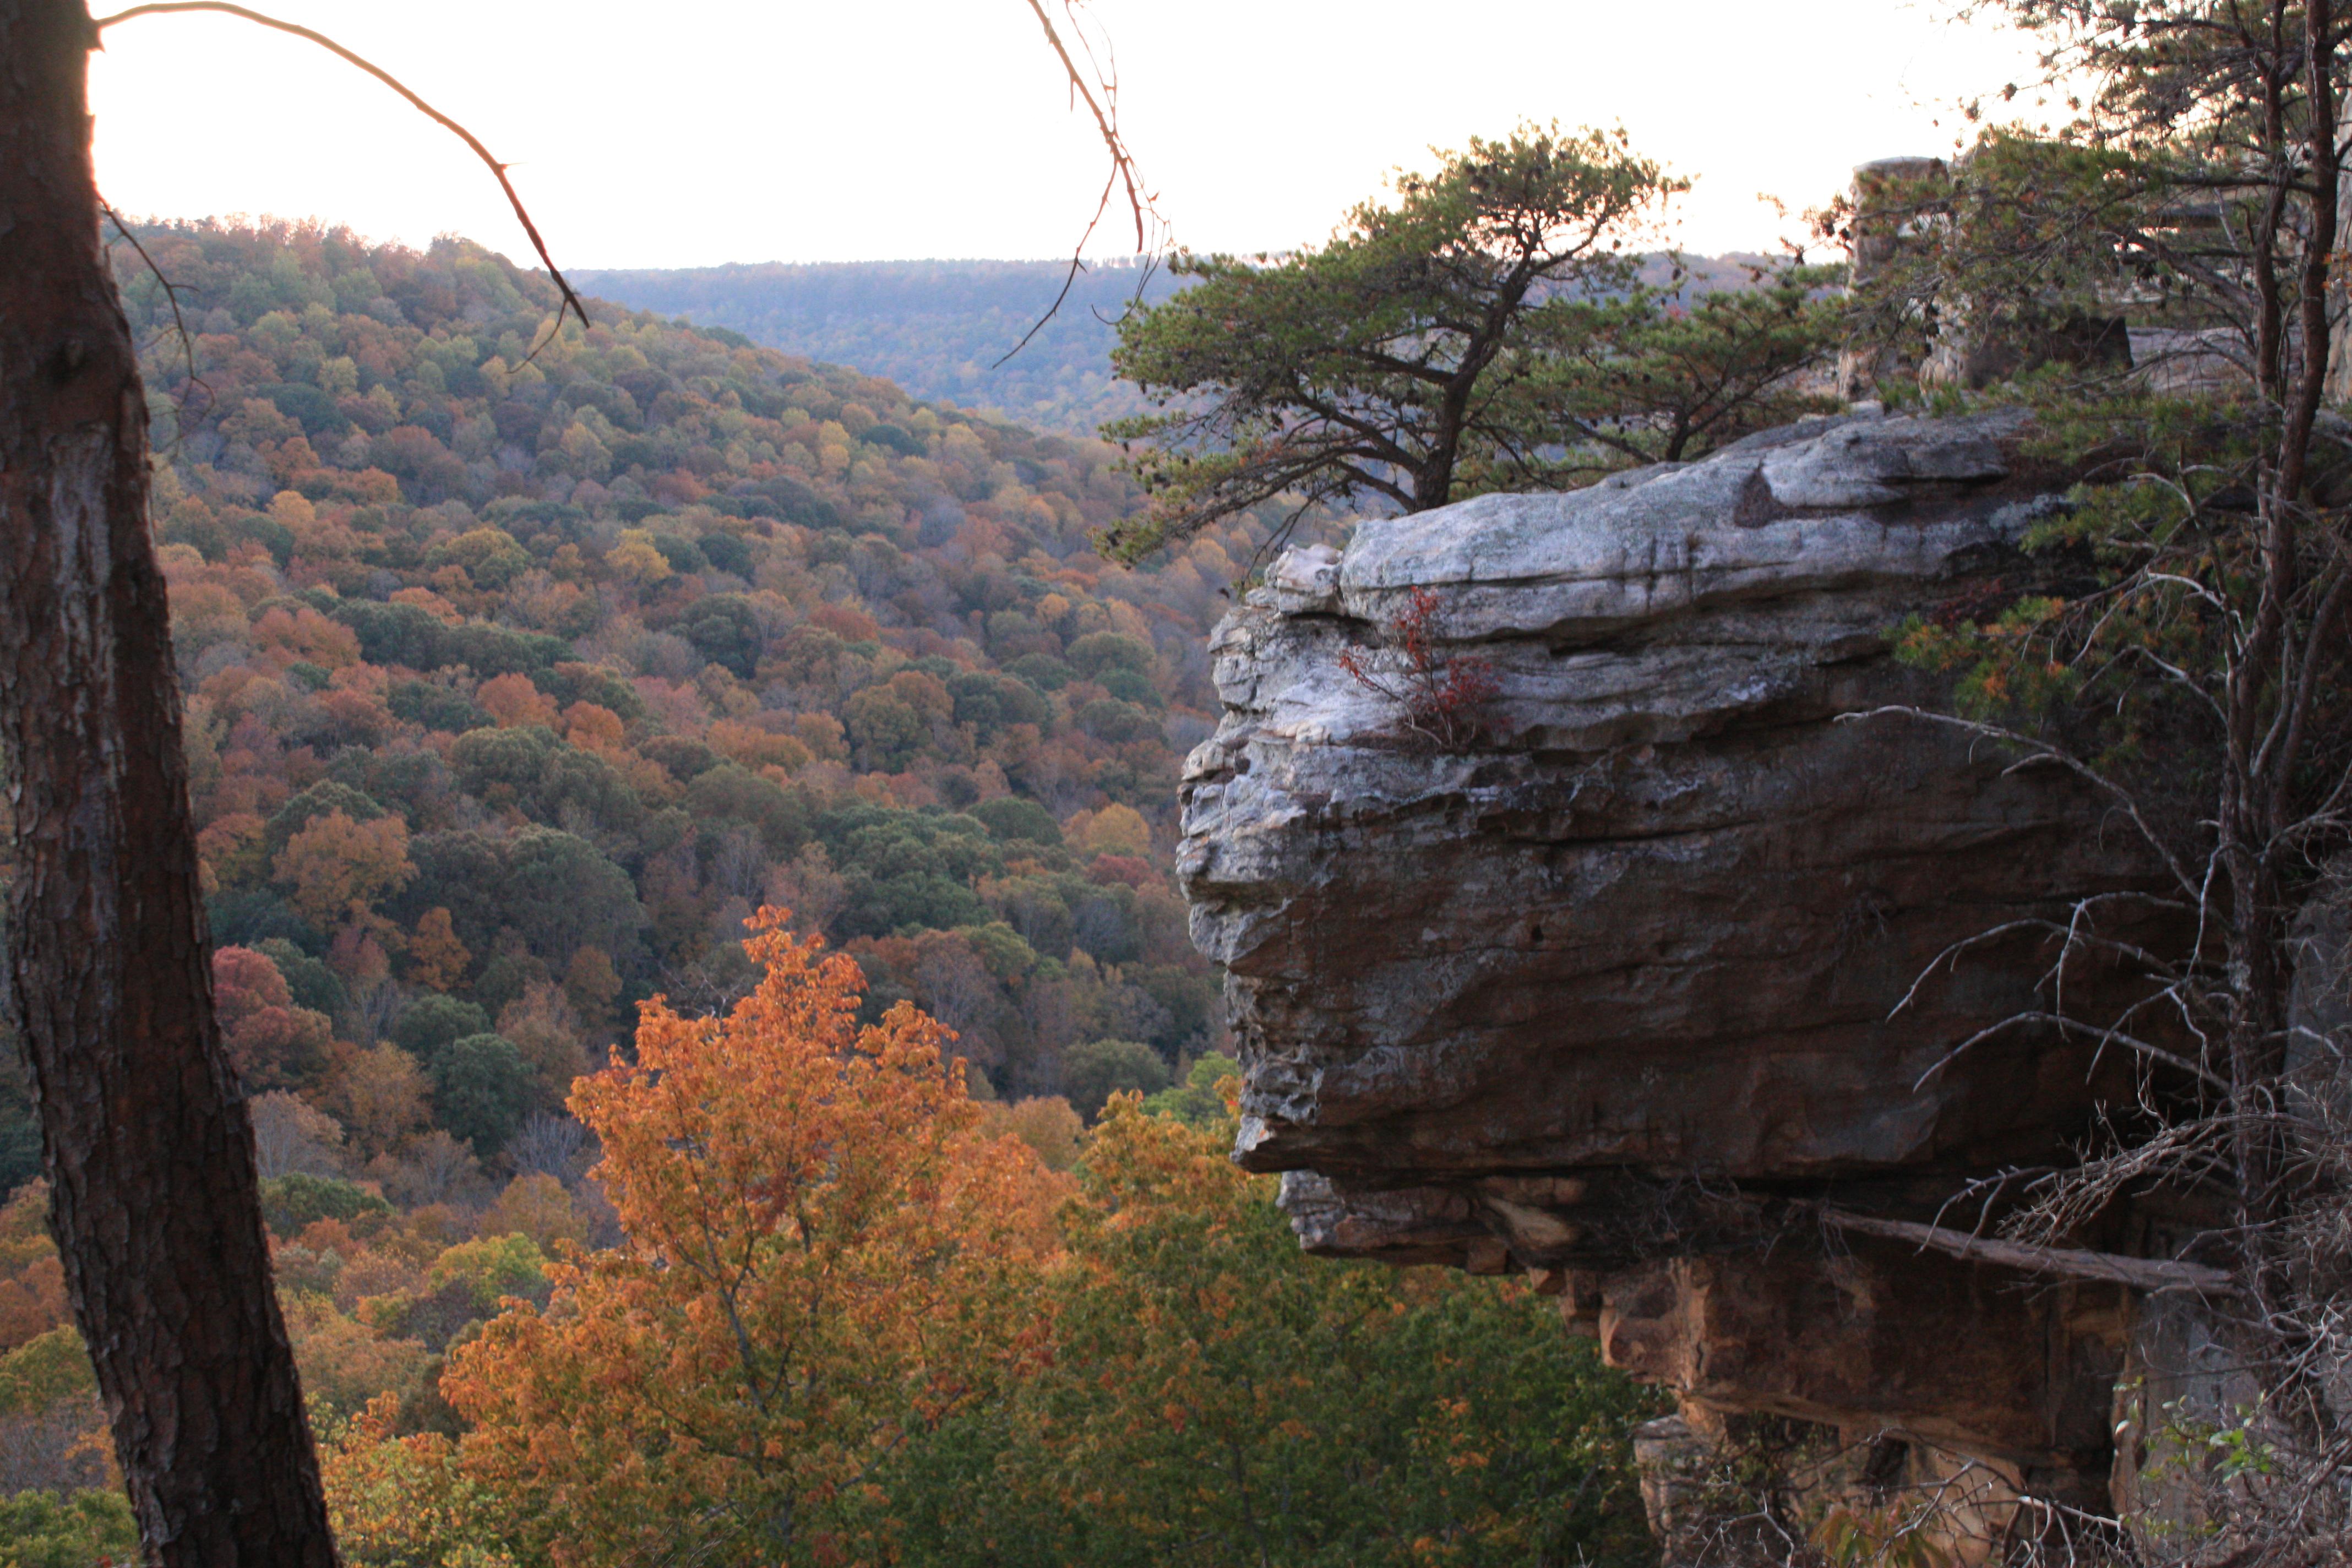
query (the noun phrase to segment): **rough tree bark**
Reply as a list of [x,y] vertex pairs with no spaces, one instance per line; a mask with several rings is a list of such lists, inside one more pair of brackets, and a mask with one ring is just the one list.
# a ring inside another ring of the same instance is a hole
[[133,349],[100,235],[84,89],[91,23],[79,0],[0,0],[0,742],[9,766],[16,865],[7,903],[6,995],[37,1088],[58,1248],[151,1561],[166,1565],[331,1565],[335,1556],[290,1350],[272,1290],[249,1123],[215,1019],[164,595],[147,522],[146,407]]

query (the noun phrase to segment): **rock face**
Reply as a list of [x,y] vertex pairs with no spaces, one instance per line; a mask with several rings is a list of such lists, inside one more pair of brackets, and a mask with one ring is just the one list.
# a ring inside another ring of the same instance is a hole
[[[1948,277],[1937,285],[1926,357],[1918,361],[1886,345],[1852,344],[1839,355],[1837,394],[1850,400],[1874,396],[1906,380],[1928,387],[1982,387],[2050,363],[2120,371],[2150,363],[2138,353],[2141,346],[2156,351],[2155,380],[2186,388],[2222,369],[2211,349],[2201,345],[2166,349],[2139,340],[2115,308],[2089,311],[2053,297],[2032,305],[2013,303],[1988,314]],[[1936,274],[1938,252],[1968,248],[1955,227],[1957,189],[1967,184],[1971,153],[1954,163],[1916,155],[1881,159],[1855,166],[1850,189],[1850,295],[1870,295],[1892,283],[1898,289],[1919,289]]]
[[[1187,763],[1180,863],[1198,945],[1224,966],[1246,1073],[1239,1160],[1286,1176],[1285,1199],[1310,1250],[1550,1274],[1572,1325],[1599,1335],[1610,1359],[1676,1388],[1693,1422],[1755,1411],[1909,1440],[2030,1484],[2105,1503],[2111,1390],[2130,1334],[2130,1303],[2110,1285],[2049,1286],[1825,1224],[1823,1209],[1926,1222],[1972,1176],[2055,1163],[2129,1078],[2119,1053],[2050,1025],[2053,927],[2085,896],[2130,910],[2160,869],[2091,784],[1954,726],[1883,710],[1937,701],[1937,684],[1891,657],[1889,628],[2031,586],[2017,541],[2054,503],[2020,457],[2014,421],[1866,418],[1810,423],[1567,495],[1488,496],[1423,515],[1361,523],[1345,554],[1290,552],[1216,633],[1223,723]],[[2075,959],[2063,976],[2071,1011],[2089,1016],[2134,994],[2127,980]],[[1471,698],[1435,730],[1416,710],[1445,689]]]

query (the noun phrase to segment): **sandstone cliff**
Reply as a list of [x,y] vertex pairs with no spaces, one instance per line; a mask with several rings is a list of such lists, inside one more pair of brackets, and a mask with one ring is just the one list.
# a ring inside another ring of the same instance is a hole
[[[1935,684],[1891,658],[1889,628],[2026,586],[2019,537],[2053,500],[2021,459],[2014,420],[1865,417],[1811,422],[1569,495],[1489,496],[1426,514],[1360,524],[1345,553],[1291,552],[1215,634],[1223,724],[1188,761],[1180,862],[1199,946],[1224,965],[1246,1073],[1238,1159],[1285,1173],[1285,1202],[1311,1250],[1541,1273],[1612,1361],[1672,1386],[1703,1432],[1742,1412],[1800,1418],[1895,1447],[1873,1461],[1930,1474],[1975,1464],[2005,1485],[2105,1503],[2114,1386],[2133,1337],[2134,1296],[2120,1285],[2047,1279],[1937,1253],[1840,1217],[1928,1224],[1972,1177],[2059,1163],[2130,1077],[2117,1052],[2044,1022],[2055,984],[2046,928],[2087,896],[2128,910],[2158,870],[2091,785],[1954,728],[1880,710],[1937,700]],[[1406,721],[1414,658],[1383,632],[1417,610],[1436,636],[1420,669],[1475,669],[1487,688],[1470,739],[1434,745]],[[2075,962],[2062,981],[2080,1016],[2129,1000],[2131,981]],[[2101,1244],[2146,1251],[2145,1215]]]

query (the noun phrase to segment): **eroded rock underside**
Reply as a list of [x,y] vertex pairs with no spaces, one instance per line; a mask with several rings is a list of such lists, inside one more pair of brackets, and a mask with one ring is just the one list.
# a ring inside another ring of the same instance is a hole
[[[1696,465],[1653,468],[1574,494],[1486,497],[1414,517],[1362,522],[1345,553],[1290,552],[1216,633],[1223,725],[1188,761],[1180,864],[1198,945],[1225,966],[1245,1071],[1240,1161],[1285,1176],[1285,1203],[1312,1251],[1540,1273],[1611,1361],[1675,1389],[1695,1429],[1739,1416],[1794,1417],[1880,1444],[1917,1440],[1912,1468],[1978,1460],[2013,1487],[2105,1506],[2114,1391],[2133,1338],[2136,1305],[2119,1288],[2036,1279],[1837,1227],[1838,1213],[1930,1223],[1973,1177],[2067,1161],[2105,1102],[2130,1091],[2129,1064],[2047,1024],[2001,1022],[2051,1010],[2051,942],[2030,926],[1938,963],[1939,955],[2010,921],[2064,921],[2078,899],[2108,894],[2109,931],[2126,928],[2158,868],[2091,785],[1954,726],[1882,710],[1944,701],[1937,682],[1893,658],[1888,635],[1906,616],[1973,610],[2032,581],[2016,544],[2063,484],[2027,469],[2015,422],[1854,417],[1773,431]],[[1412,662],[1391,634],[1418,588],[1439,640],[1424,671],[1487,670],[1475,741],[1434,745],[1408,723]],[[2134,980],[2074,962],[2064,975],[2071,1014],[2091,1017],[2137,994]],[[2120,1215],[2094,1244],[2147,1251],[2165,1215]],[[2168,938],[2151,904],[2140,934]]]

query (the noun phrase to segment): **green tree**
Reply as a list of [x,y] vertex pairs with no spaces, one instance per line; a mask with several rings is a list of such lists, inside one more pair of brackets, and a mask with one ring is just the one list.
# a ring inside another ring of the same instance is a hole
[[1590,1347],[1561,1333],[1549,1302],[1521,1285],[1306,1258],[1273,1201],[1274,1181],[1240,1173],[1224,1155],[1231,1125],[1206,1131],[1143,1114],[1131,1096],[1113,1102],[1078,1166],[1084,1191],[1060,1215],[1066,1260],[1041,1295],[1054,1352],[1004,1396],[912,1436],[903,1458],[877,1480],[905,1562],[995,1568],[1159,1568],[1171,1563],[1255,1563],[1270,1568],[1369,1568],[1439,1562],[1480,1564],[1655,1563],[1632,1465],[1630,1428],[1655,1410],[1655,1397],[1601,1368]]
[[1011,725],[1026,723],[1045,727],[1051,722],[1051,710],[1034,688],[1020,680],[978,672],[958,674],[947,682],[953,704],[953,721],[973,726],[978,740],[984,744]]
[[551,964],[564,963],[583,944],[594,944],[617,961],[635,951],[645,915],[627,874],[586,840],[558,829],[534,826],[517,835],[507,847],[503,910],[513,927],[524,934],[533,952]]
[[1063,842],[1060,827],[1050,814],[1034,801],[1012,795],[974,805],[969,815],[982,822],[992,835],[1004,841],[1024,841],[1059,847]]
[[71,1326],[60,1326],[35,1337],[0,1355],[0,1415],[39,1413],[68,1398],[83,1397],[97,1392],[88,1355],[80,1335]]
[[1148,674],[1153,666],[1153,652],[1149,645],[1127,635],[1111,632],[1095,632],[1076,638],[1067,647],[1068,661],[1081,674],[1099,681],[1108,671],[1124,669]]
[[339,813],[355,823],[368,823],[385,816],[384,807],[369,796],[334,780],[321,780],[292,796],[268,821],[262,845],[265,858],[273,858],[284,850],[290,840],[319,819]]
[[1167,1088],[1171,1075],[1165,1062],[1149,1045],[1133,1040],[1100,1039],[1070,1047],[1064,1060],[1064,1084],[1072,1106],[1090,1120],[1099,1113],[1113,1095],[1127,1091],[1152,1092]]
[[391,1032],[393,1040],[424,1065],[430,1067],[444,1048],[457,1039],[488,1031],[491,1020],[478,1005],[446,994],[427,994],[408,1004],[395,1018]]
[[751,679],[764,644],[757,615],[751,603],[740,595],[718,594],[700,597],[674,627],[706,662],[719,664],[741,679]]
[[782,857],[795,847],[806,837],[808,814],[805,798],[738,764],[728,762],[698,773],[686,788],[682,801],[689,816],[699,826],[735,820],[754,829],[769,854]]
[[464,1037],[445,1047],[430,1064],[437,1121],[455,1136],[470,1142],[483,1158],[497,1152],[515,1131],[530,1108],[535,1082],[532,1068],[512,1043],[499,1035],[485,1033]]
[[501,1299],[510,1297],[544,1304],[549,1293],[545,1255],[532,1238],[517,1233],[488,1236],[447,1247],[431,1266],[425,1282],[427,1289],[438,1291],[454,1281],[463,1281],[477,1310],[487,1316],[499,1310]]
[[1746,435],[1843,405],[1805,384],[1805,374],[1822,363],[1840,325],[1841,302],[1828,295],[1843,269],[1790,262],[1749,266],[1744,285],[1698,289],[1675,258],[1674,280],[1663,287],[1639,286],[1619,300],[1554,310],[1535,325],[1537,371],[1514,385],[1528,428],[1560,446],[1556,458],[1548,447],[1508,453],[1491,482],[1484,468],[1465,475],[1475,488],[1577,482],[1624,466],[1689,460]]
[[545,771],[562,744],[545,726],[534,725],[508,729],[478,728],[461,735],[452,748],[449,760],[459,783],[467,792],[498,805],[534,801]]
[[350,1006],[350,997],[341,979],[323,962],[312,957],[283,939],[268,939],[257,944],[258,950],[270,959],[284,978],[295,1005],[335,1018]]
[[910,766],[929,733],[922,714],[889,688],[871,687],[854,694],[845,706],[842,716],[860,765],[872,770],[893,773]]
[[383,1199],[349,1181],[298,1172],[264,1180],[260,1184],[263,1217],[272,1231],[282,1237],[295,1236],[310,1224],[324,1217],[349,1221],[362,1215],[388,1213],[390,1206]]
[[137,1531],[127,1498],[116,1490],[91,1489],[69,1494],[29,1490],[0,1498],[0,1538],[9,1568],[85,1568],[96,1563],[130,1561],[140,1548]]
[[1114,364],[1158,401],[1182,406],[1112,424],[1105,433],[1130,446],[1136,468],[1157,504],[1140,519],[1110,525],[1105,548],[1127,561],[1276,497],[1297,512],[1315,503],[1374,500],[1411,512],[1446,503],[1472,471],[1489,488],[1540,478],[1558,433],[1548,422],[1532,423],[1522,383],[1546,370],[1548,344],[1591,305],[1634,282],[1626,246],[1666,196],[1683,187],[1613,133],[1524,126],[1499,142],[1475,139],[1432,175],[1399,174],[1393,205],[1360,204],[1330,243],[1279,258],[1179,257],[1173,269],[1200,281],[1163,303],[1137,309],[1123,322]]
[[427,566],[455,564],[464,568],[475,586],[495,590],[502,588],[531,565],[531,557],[514,539],[500,529],[483,526],[457,535],[433,547],[426,554]]
[[1241,1068],[1235,1059],[1213,1052],[1199,1058],[1186,1075],[1184,1081],[1148,1096],[1142,1105],[1148,1114],[1170,1117],[1198,1128],[1213,1128],[1227,1120],[1227,1107],[1218,1092],[1219,1085],[1230,1078],[1239,1078]]

